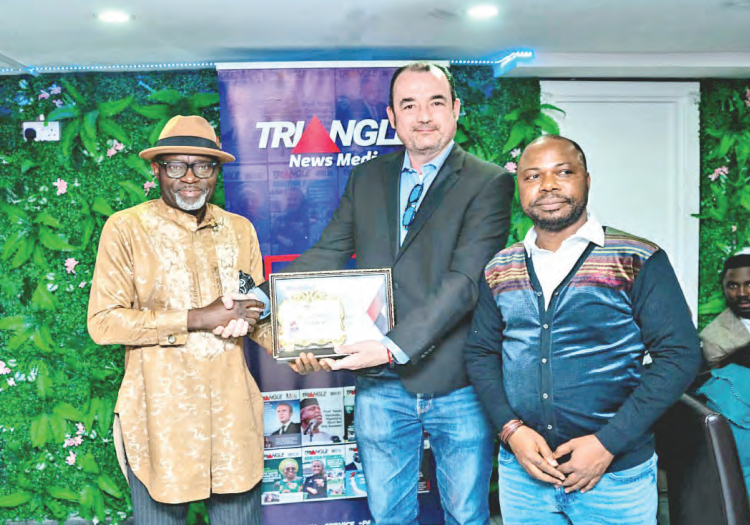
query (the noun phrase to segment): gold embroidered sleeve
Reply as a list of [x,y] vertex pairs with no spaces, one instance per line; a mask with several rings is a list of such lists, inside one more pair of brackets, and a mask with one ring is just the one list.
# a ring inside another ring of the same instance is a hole
[[[135,346],[160,345],[183,345],[187,339],[187,310],[155,311],[139,308],[134,304],[136,299],[133,255],[135,247],[134,242],[128,231],[116,224],[113,217],[108,220],[102,232],[92,284],[87,317],[89,334],[97,344],[119,344]],[[139,277],[152,280],[154,276],[139,267]]]

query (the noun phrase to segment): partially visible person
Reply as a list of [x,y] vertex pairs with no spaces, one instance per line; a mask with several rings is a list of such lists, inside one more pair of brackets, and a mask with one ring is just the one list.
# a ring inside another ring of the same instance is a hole
[[[504,525],[539,524],[655,525],[657,508],[657,470],[651,426],[687,388],[701,364],[699,340],[680,286],[665,252],[651,242],[602,225],[587,211],[590,178],[581,146],[566,138],[552,135],[534,140],[521,155],[517,172],[518,194],[523,211],[534,223],[523,241],[498,252],[485,268],[465,355],[468,374],[503,443],[498,458],[500,504]],[[644,367],[644,354],[649,353],[653,364]]]
[[380,86],[380,78],[371,76],[361,78],[359,98],[352,99],[347,97],[338,97],[336,109],[336,120],[340,120],[346,130],[350,120],[358,122],[367,119],[374,120],[378,122],[387,118],[387,103],[385,99],[387,92],[384,93]]
[[315,397],[306,397],[300,403],[300,414],[301,424],[302,444],[317,443],[321,444],[330,443],[337,443],[341,442],[340,437],[332,435],[320,429],[323,424],[323,414],[318,401]]
[[750,249],[744,249],[725,260],[722,273],[722,286],[727,308],[701,332],[705,365],[704,369],[694,384],[695,394],[712,409],[722,414],[730,422],[747,489],[750,496],[750,430],[745,422],[750,421],[750,391],[746,387],[750,382]]
[[355,452],[352,457],[352,461],[345,464],[345,471],[349,471],[362,470],[362,466],[360,457],[358,452]]
[[[265,305],[254,299],[238,301],[227,309],[221,297],[238,291],[241,270],[250,275],[257,284],[263,281],[262,259],[254,227],[248,220],[208,203],[216,186],[220,165],[235,158],[221,149],[212,126],[200,116],[176,116],[166,124],[155,146],[139,153],[148,161],[161,189],[161,198],[113,214],[103,228],[93,278],[88,311],[88,330],[95,343],[125,345],[125,373],[117,400],[114,432],[118,455],[130,485],[135,522],[141,525],[185,524],[189,502],[206,500],[212,525],[256,525],[260,523],[260,483],[263,473],[263,399],[246,366],[241,336],[253,329]],[[268,347],[267,332],[255,331],[252,338]]]
[[297,493],[302,491],[302,479],[296,475],[300,466],[295,459],[287,458],[280,463],[279,468],[283,478],[275,483],[275,487],[278,492],[282,494],[293,493]]
[[310,209],[304,192],[301,187],[294,186],[283,189],[284,206],[283,213],[272,219],[272,244],[275,248],[277,253],[300,253],[309,247]]
[[463,150],[454,140],[461,107],[450,72],[436,64],[414,63],[399,68],[392,77],[388,118],[406,150],[381,156],[353,168],[339,206],[317,243],[289,265],[284,271],[342,270],[356,253],[357,268],[392,268],[396,317],[393,329],[383,338],[339,347],[342,359],[317,361],[313,354],[304,354],[291,365],[301,374],[338,368],[357,371],[354,430],[369,489],[368,504],[377,525],[417,525],[419,517],[418,479],[424,432],[428,431],[437,466],[437,479],[446,522],[464,525],[488,525],[489,519],[488,494],[490,471],[483,467],[491,460],[493,433],[466,376],[462,353],[478,294],[478,285],[483,265],[507,240],[514,187],[512,178],[500,167],[481,160]]
[[280,427],[269,435],[299,434],[301,429],[300,424],[291,420],[293,411],[292,406],[287,403],[281,402],[276,405],[276,412]]
[[728,258],[724,264],[722,275],[722,286],[727,308],[700,332],[703,346],[703,354],[709,368],[719,368],[731,363],[740,364],[744,366],[750,366],[750,250],[744,250]]
[[327,497],[327,481],[325,473],[325,466],[321,460],[316,460],[311,463],[312,475],[306,478],[303,485],[306,495],[306,499],[318,499]]

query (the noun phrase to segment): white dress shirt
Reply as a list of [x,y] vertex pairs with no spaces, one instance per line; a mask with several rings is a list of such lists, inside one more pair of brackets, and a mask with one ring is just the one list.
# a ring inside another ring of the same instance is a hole
[[563,241],[557,251],[551,251],[540,248],[535,244],[538,236],[534,227],[527,232],[523,242],[527,254],[531,257],[536,275],[541,285],[546,309],[548,308],[553,292],[568,275],[589,244],[593,242],[599,246],[604,246],[604,230],[602,226],[591,213],[588,213],[586,222],[572,235]]

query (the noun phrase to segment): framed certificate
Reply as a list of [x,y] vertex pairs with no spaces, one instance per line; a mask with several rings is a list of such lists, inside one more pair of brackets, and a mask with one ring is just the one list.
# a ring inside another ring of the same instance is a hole
[[380,340],[394,325],[394,314],[391,269],[364,269],[320,272],[276,273],[269,275],[274,358],[281,360],[294,360],[302,353],[312,353],[317,357],[342,357],[333,351],[336,347],[371,339]]

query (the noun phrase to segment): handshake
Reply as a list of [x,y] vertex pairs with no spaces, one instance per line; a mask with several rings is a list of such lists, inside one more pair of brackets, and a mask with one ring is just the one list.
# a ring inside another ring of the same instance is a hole
[[257,289],[252,276],[240,270],[238,292],[220,297],[207,306],[188,311],[188,331],[199,330],[209,331],[223,338],[236,338],[244,336],[255,329],[257,323],[266,306],[253,291]]
[[256,295],[251,292],[246,294],[236,293],[221,296],[205,307],[189,310],[188,315],[188,331],[210,331],[216,335],[225,338],[235,338],[244,336],[253,331],[265,308],[265,304],[259,300]]
[[245,294],[241,293],[235,293],[228,295],[224,295],[214,302],[220,301],[224,309],[221,320],[211,331],[215,334],[220,336],[226,339],[230,337],[241,337],[253,331],[261,315],[266,307],[253,292]]

